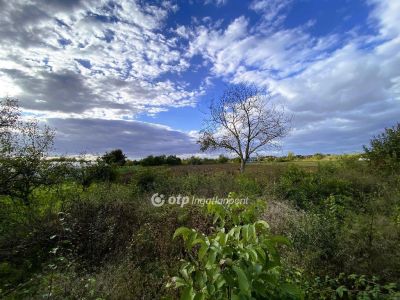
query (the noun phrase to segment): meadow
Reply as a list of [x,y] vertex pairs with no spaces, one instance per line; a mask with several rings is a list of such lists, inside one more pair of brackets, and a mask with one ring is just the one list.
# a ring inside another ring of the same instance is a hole
[[[182,260],[189,262],[196,256],[203,239],[216,243],[221,241],[213,237],[221,221],[226,229],[264,221],[269,224],[265,234],[269,242],[282,236],[282,241],[268,248],[275,262],[269,275],[269,295],[261,291],[255,299],[398,299],[400,272],[400,176],[382,173],[366,162],[350,156],[329,160],[302,160],[287,162],[263,162],[249,163],[244,174],[239,174],[239,164],[232,162],[216,164],[166,166],[113,166],[109,176],[99,176],[89,181],[82,180],[82,176],[66,176],[63,182],[34,189],[29,207],[6,196],[0,197],[0,296],[5,299],[193,299],[195,291],[201,291],[200,280],[190,281],[193,287],[184,282],[188,268]],[[166,203],[160,207],[152,206],[150,199],[154,193],[166,195],[183,195],[201,197],[225,197],[248,198],[249,204],[221,210],[211,205],[200,206],[188,204],[183,207]],[[216,253],[202,269],[200,261],[195,259],[195,265],[207,275],[216,268],[220,273],[229,268],[228,259],[220,259]],[[204,297],[197,295],[195,299],[210,299],[219,283],[206,284],[203,288]],[[234,269],[239,281],[241,299],[246,299],[246,284],[241,279],[250,277]],[[230,247],[239,247],[236,254],[252,246],[249,238]],[[235,288],[228,288],[228,294],[218,294],[218,299],[234,298]],[[199,235],[198,245],[188,245],[192,231]],[[259,259],[261,254],[253,256],[245,253],[244,260]],[[178,232],[183,238],[173,235],[181,227],[196,230]],[[88,166],[77,173],[88,172]]]

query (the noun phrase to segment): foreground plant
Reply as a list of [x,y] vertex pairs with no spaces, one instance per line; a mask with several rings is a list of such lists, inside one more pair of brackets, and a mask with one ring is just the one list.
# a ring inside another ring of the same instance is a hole
[[[282,269],[277,244],[288,244],[287,239],[281,236],[269,236],[269,226],[266,222],[261,220],[250,223],[244,223],[253,214],[242,205],[235,205],[227,207],[217,204],[213,204],[208,207],[210,212],[214,215],[214,221],[216,228],[211,235],[206,235],[193,229],[181,227],[176,230],[174,238],[182,236],[187,254],[187,259],[183,261],[179,276],[173,277],[168,286],[172,286],[180,290],[181,299],[303,299],[302,292],[296,286],[285,280],[282,275]],[[243,219],[237,212],[241,210],[243,214]],[[230,228],[224,227],[226,223],[231,224]]]

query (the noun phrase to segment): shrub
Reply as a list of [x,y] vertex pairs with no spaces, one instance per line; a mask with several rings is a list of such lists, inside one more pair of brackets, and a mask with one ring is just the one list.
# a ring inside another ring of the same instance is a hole
[[[209,211],[213,213],[216,229],[208,235],[186,227],[177,228],[174,237],[182,236],[188,254],[180,269],[180,275],[173,277],[168,286],[172,286],[181,290],[181,299],[260,299],[264,298],[271,299],[302,299],[302,292],[294,285],[282,278],[280,259],[276,245],[288,243],[286,239],[280,236],[269,236],[269,225],[264,221],[257,221],[253,223],[247,223],[252,219],[253,213],[249,215],[243,207],[233,205],[228,207],[212,203],[209,207]],[[237,208],[245,210],[241,213],[234,212]],[[230,221],[233,223],[230,227],[225,227]]]
[[326,276],[322,278],[317,277],[311,281],[306,283],[306,298],[309,299],[394,299],[399,299],[400,295],[400,286],[394,283],[384,284],[376,277],[369,278],[364,275],[358,275],[354,274],[348,275],[342,273],[337,277],[333,277]]
[[324,200],[330,196],[333,195],[340,197],[346,202],[352,194],[352,186],[350,181],[336,175],[337,170],[337,166],[329,165],[319,166],[316,172],[309,172],[294,165],[290,165],[280,178],[277,189],[279,195],[293,202],[298,208],[309,209],[314,206],[322,205]]
[[400,123],[399,123],[391,128],[386,128],[384,132],[373,138],[370,142],[370,147],[364,146],[365,156],[374,166],[391,174],[399,173],[400,167]]
[[107,164],[102,160],[97,160],[96,163],[88,163],[81,161],[79,166],[74,169],[73,173],[73,177],[75,181],[82,185],[83,188],[86,189],[93,183],[104,182],[112,182],[116,179],[117,175],[116,171],[111,165]]
[[175,156],[176,155],[171,155],[167,157],[165,163],[168,165],[172,166],[177,165],[181,165],[182,162],[180,158]]
[[139,164],[143,166],[155,166],[168,165],[172,166],[176,165],[180,165],[182,162],[180,158],[174,155],[164,156],[166,155],[156,156],[151,155],[139,161]]
[[102,156],[102,160],[106,163],[110,165],[116,165],[121,166],[125,165],[126,161],[126,157],[124,153],[123,153],[121,149],[117,149],[106,153]]
[[226,163],[230,160],[228,158],[223,155],[219,155],[218,160],[217,159],[218,163],[224,164],[222,163]]

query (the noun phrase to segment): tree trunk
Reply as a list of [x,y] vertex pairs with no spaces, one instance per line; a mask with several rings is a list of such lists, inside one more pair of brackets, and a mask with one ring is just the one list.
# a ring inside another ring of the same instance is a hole
[[240,173],[243,173],[245,169],[245,165],[246,163],[245,159],[242,158],[240,162]]

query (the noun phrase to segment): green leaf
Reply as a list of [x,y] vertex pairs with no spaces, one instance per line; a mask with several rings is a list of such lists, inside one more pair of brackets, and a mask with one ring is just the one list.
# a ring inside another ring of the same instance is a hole
[[193,244],[196,239],[197,239],[198,233],[196,231],[192,230],[189,234],[187,240],[187,246],[188,250],[191,250],[194,245],[195,244]]
[[211,249],[210,253],[208,257],[207,262],[205,267],[207,268],[205,269],[211,269],[215,262],[217,254],[217,251],[215,249]]
[[220,244],[223,246],[225,246],[226,243],[228,239],[228,235],[223,232],[219,232],[217,236],[218,236]]
[[205,242],[204,244],[202,244],[198,252],[199,261],[200,260],[202,260],[206,254],[209,248]]
[[347,292],[347,288],[344,286],[339,286],[336,290],[336,292],[340,298],[343,298],[343,295],[346,290]]
[[302,299],[304,298],[303,291],[297,286],[293,284],[287,283],[281,285],[282,290],[283,290],[293,298],[298,299]]
[[268,230],[270,227],[268,223],[266,221],[262,220],[259,220],[254,223],[254,224],[256,228],[261,228],[265,230]]
[[192,300],[194,297],[193,289],[192,287],[189,287],[185,288],[180,298],[182,300]]
[[186,240],[187,238],[192,231],[192,230],[186,227],[179,227],[175,232],[173,236],[173,240],[174,239],[179,236],[181,235],[186,242]]
[[255,228],[255,226],[256,225],[252,224],[250,225],[249,226],[249,235],[252,240],[257,241],[257,236]]
[[197,238],[191,242],[190,243],[188,246],[189,248],[189,250],[195,246],[197,244],[203,244],[201,245],[205,244],[205,242],[203,238],[201,237],[199,238]]
[[247,241],[249,237],[249,225],[243,225],[242,228],[242,235],[245,241]]
[[[177,277],[176,276],[172,278],[172,282],[175,288],[180,288],[178,287],[186,286],[187,284],[183,278]],[[169,287],[172,284],[168,284]]]
[[205,300],[206,299],[205,294],[201,293],[197,293],[195,297],[194,296],[194,300]]
[[189,276],[188,272],[186,268],[182,268],[180,271],[181,274],[186,281],[189,281]]
[[258,261],[258,255],[256,251],[254,249],[250,248],[251,249],[247,249],[247,251],[253,261],[256,262]]
[[250,288],[248,280],[245,273],[241,268],[237,266],[233,266],[233,269],[237,276],[238,281],[240,290],[245,294],[250,294]]

